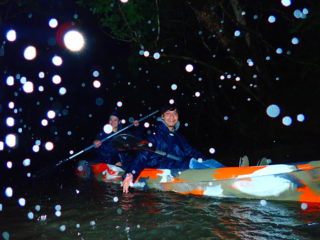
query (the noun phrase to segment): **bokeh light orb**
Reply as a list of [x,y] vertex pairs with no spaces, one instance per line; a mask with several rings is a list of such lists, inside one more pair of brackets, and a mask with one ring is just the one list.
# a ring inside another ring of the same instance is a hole
[[26,166],[30,166],[31,162],[32,161],[28,158],[27,158],[23,160],[23,166],[28,167]]
[[196,91],[198,92],[195,92],[195,97],[200,97],[201,93],[200,95],[200,92]]
[[117,104],[118,107],[122,107],[123,105],[124,104],[120,101],[118,101]]
[[31,81],[27,81],[24,85],[23,83],[23,88],[24,92],[28,93],[32,93],[34,90],[34,85]]
[[43,72],[39,72],[38,75],[39,78],[43,79],[45,77],[45,73]]
[[13,189],[11,187],[7,187],[5,190],[5,195],[10,198],[11,197],[13,196]]
[[145,122],[144,125],[145,128],[149,128],[150,127],[150,123],[149,122]]
[[178,87],[177,84],[173,84],[172,83],[171,88],[173,91],[177,90]]
[[194,69],[193,65],[192,64],[188,64],[185,66],[185,70],[188,72],[192,72]]
[[305,121],[305,115],[303,114],[298,114],[297,117],[297,121],[301,122]]
[[6,84],[9,86],[13,86],[14,84],[14,77],[12,76],[8,76],[6,79]]
[[292,123],[292,118],[288,116],[286,116],[282,118],[282,124],[286,126],[290,126]]
[[109,124],[105,124],[107,125],[104,125],[103,129],[106,134],[110,134],[113,130],[113,127]]
[[25,59],[30,61],[36,58],[37,54],[37,51],[35,47],[33,46],[30,46],[26,47],[23,54]]
[[56,18],[53,18],[49,19],[49,23],[48,21],[49,27],[54,28],[56,28],[58,25],[58,20]]
[[175,103],[174,99],[170,99],[169,102],[169,104],[174,104]]
[[16,36],[16,31],[12,29],[11,29],[7,31],[6,35],[6,39],[10,42],[14,42],[16,40],[17,34]]
[[63,62],[62,58],[59,56],[56,55],[52,57],[52,63],[56,66],[61,66]]
[[150,56],[150,52],[148,51],[144,51],[143,54],[145,57],[149,57]]
[[291,4],[291,0],[281,0],[281,4],[285,7],[289,7]]
[[93,82],[93,86],[96,88],[100,88],[101,86],[101,82],[98,80],[94,80]]
[[160,58],[160,53],[156,52],[153,54],[153,58],[157,60]]
[[61,87],[59,90],[59,94],[61,95],[65,95],[67,91],[65,87]]
[[129,1],[127,0],[120,0],[121,3],[127,3]]
[[216,150],[214,150],[216,149],[211,147],[209,150],[210,155],[211,154],[214,154]]
[[34,151],[35,153],[40,151],[40,149],[39,145],[33,145],[32,149],[33,153]]
[[273,15],[272,15],[268,17],[268,22],[271,23],[277,22],[276,21],[276,17]]
[[15,134],[7,134],[5,138],[5,142],[7,146],[12,148],[16,146],[17,142],[17,138]]
[[66,32],[63,38],[64,43],[67,49],[73,52],[77,52],[82,50],[85,44],[85,41],[83,36],[79,31],[75,30],[71,30],[67,32]]
[[51,119],[55,118],[56,114],[55,111],[51,110],[50,109],[47,113],[47,117],[50,119]]
[[9,127],[13,127],[15,124],[15,119],[12,117],[7,117],[6,121],[6,125]]
[[48,120],[47,119],[43,119],[42,121],[41,119],[41,125],[43,126],[47,126],[48,124]]
[[51,142],[49,141],[45,143],[45,149],[48,151],[52,151],[54,147],[54,144]]
[[272,104],[268,106],[266,110],[267,115],[272,118],[275,118],[279,116],[280,114],[280,108],[279,106],[275,104]]
[[54,75],[52,78],[52,82],[55,84],[60,84],[62,80],[60,76],[58,75]]

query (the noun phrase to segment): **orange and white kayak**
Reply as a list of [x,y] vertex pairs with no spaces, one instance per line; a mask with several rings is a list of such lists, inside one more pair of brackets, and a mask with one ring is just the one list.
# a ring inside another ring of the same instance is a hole
[[[150,189],[154,189],[162,191],[171,191],[183,194],[191,194],[224,198],[236,198],[274,200],[305,202],[315,202],[320,203],[320,161],[313,161],[309,162],[292,164],[278,164],[263,166],[237,167],[230,167],[206,169],[146,169],[142,171],[133,186],[134,188]],[[76,171],[78,176],[87,178],[92,176],[99,181],[112,182],[118,182],[122,181],[122,176],[124,172],[121,168],[113,165],[101,163],[95,164],[89,164],[84,161],[80,161]]]

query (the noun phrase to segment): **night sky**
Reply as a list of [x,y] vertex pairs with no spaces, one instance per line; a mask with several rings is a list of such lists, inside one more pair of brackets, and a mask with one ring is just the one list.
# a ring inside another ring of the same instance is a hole
[[[2,45],[0,59],[0,105],[1,127],[0,135],[1,159],[0,171],[3,176],[12,176],[19,172],[24,178],[29,173],[55,163],[90,145],[97,134],[107,122],[109,113],[114,110],[120,111],[127,125],[131,118],[139,119],[171,101],[177,103],[181,111],[181,133],[197,148],[211,158],[215,158],[230,166],[236,166],[240,156],[247,154],[254,164],[262,157],[270,157],[274,163],[316,160],[319,155],[319,71],[320,67],[319,48],[319,4],[314,1],[273,1],[269,3],[257,3],[253,1],[239,1],[240,6],[237,11],[226,1],[175,1],[171,3],[159,1],[157,11],[161,32],[156,17],[152,16],[153,11],[143,11],[147,1],[130,1],[126,4],[119,1],[104,1],[114,6],[113,14],[118,14],[118,5],[129,21],[130,29],[118,23],[108,27],[101,12],[92,13],[99,1],[88,1],[86,6],[80,6],[73,1],[1,1],[0,35]],[[69,29],[78,29],[85,37],[85,48],[78,52],[70,52],[62,42],[62,35]],[[23,55],[25,48],[31,45],[37,49],[37,56],[32,60],[27,60]],[[139,33],[134,39],[131,34],[123,36],[128,41],[121,41],[114,29],[118,26],[124,33]],[[54,66],[51,58],[56,55],[64,60],[61,66]],[[16,30],[16,40],[9,41],[6,34],[11,29]],[[34,91],[27,93],[24,89],[25,82],[32,82]],[[57,27],[51,28],[48,21],[54,17],[58,22]],[[54,83],[52,78],[55,74],[61,76],[61,82]],[[10,147],[10,133],[15,136],[16,144]],[[280,110],[279,114],[269,113],[267,109]],[[76,159],[91,158],[90,152]],[[102,85],[98,88],[93,85],[96,79]],[[48,120],[47,126],[42,126],[42,120]],[[47,116],[50,109],[55,116]],[[147,122],[156,123],[151,117]],[[54,149],[46,149],[51,143]],[[131,9],[139,9],[132,13]]]

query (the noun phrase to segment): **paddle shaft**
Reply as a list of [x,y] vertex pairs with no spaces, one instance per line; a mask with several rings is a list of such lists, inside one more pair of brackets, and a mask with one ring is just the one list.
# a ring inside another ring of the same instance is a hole
[[[89,150],[95,147],[95,144],[93,144],[89,146],[80,151],[65,159],[59,161],[55,166],[57,167],[62,164],[72,159]],[[112,134],[106,137],[99,141],[103,142],[117,135],[135,125],[132,123],[127,126]],[[143,121],[159,112],[159,110],[157,110],[138,120],[138,122],[139,122]]]

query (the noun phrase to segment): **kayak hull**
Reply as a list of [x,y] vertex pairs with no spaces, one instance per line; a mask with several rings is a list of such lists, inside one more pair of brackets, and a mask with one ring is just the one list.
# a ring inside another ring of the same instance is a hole
[[[139,176],[133,186],[134,188],[150,189],[154,189],[162,191],[171,191],[183,194],[190,194],[223,198],[233,198],[256,199],[305,202],[313,202],[320,203],[320,160],[296,164],[281,164],[262,166],[240,167],[229,167],[210,169],[144,169]],[[84,170],[99,181],[110,182],[118,182],[122,181],[123,170],[113,165],[101,163],[84,165],[80,163],[76,171],[78,176],[83,177],[88,177],[88,174],[83,174]]]

